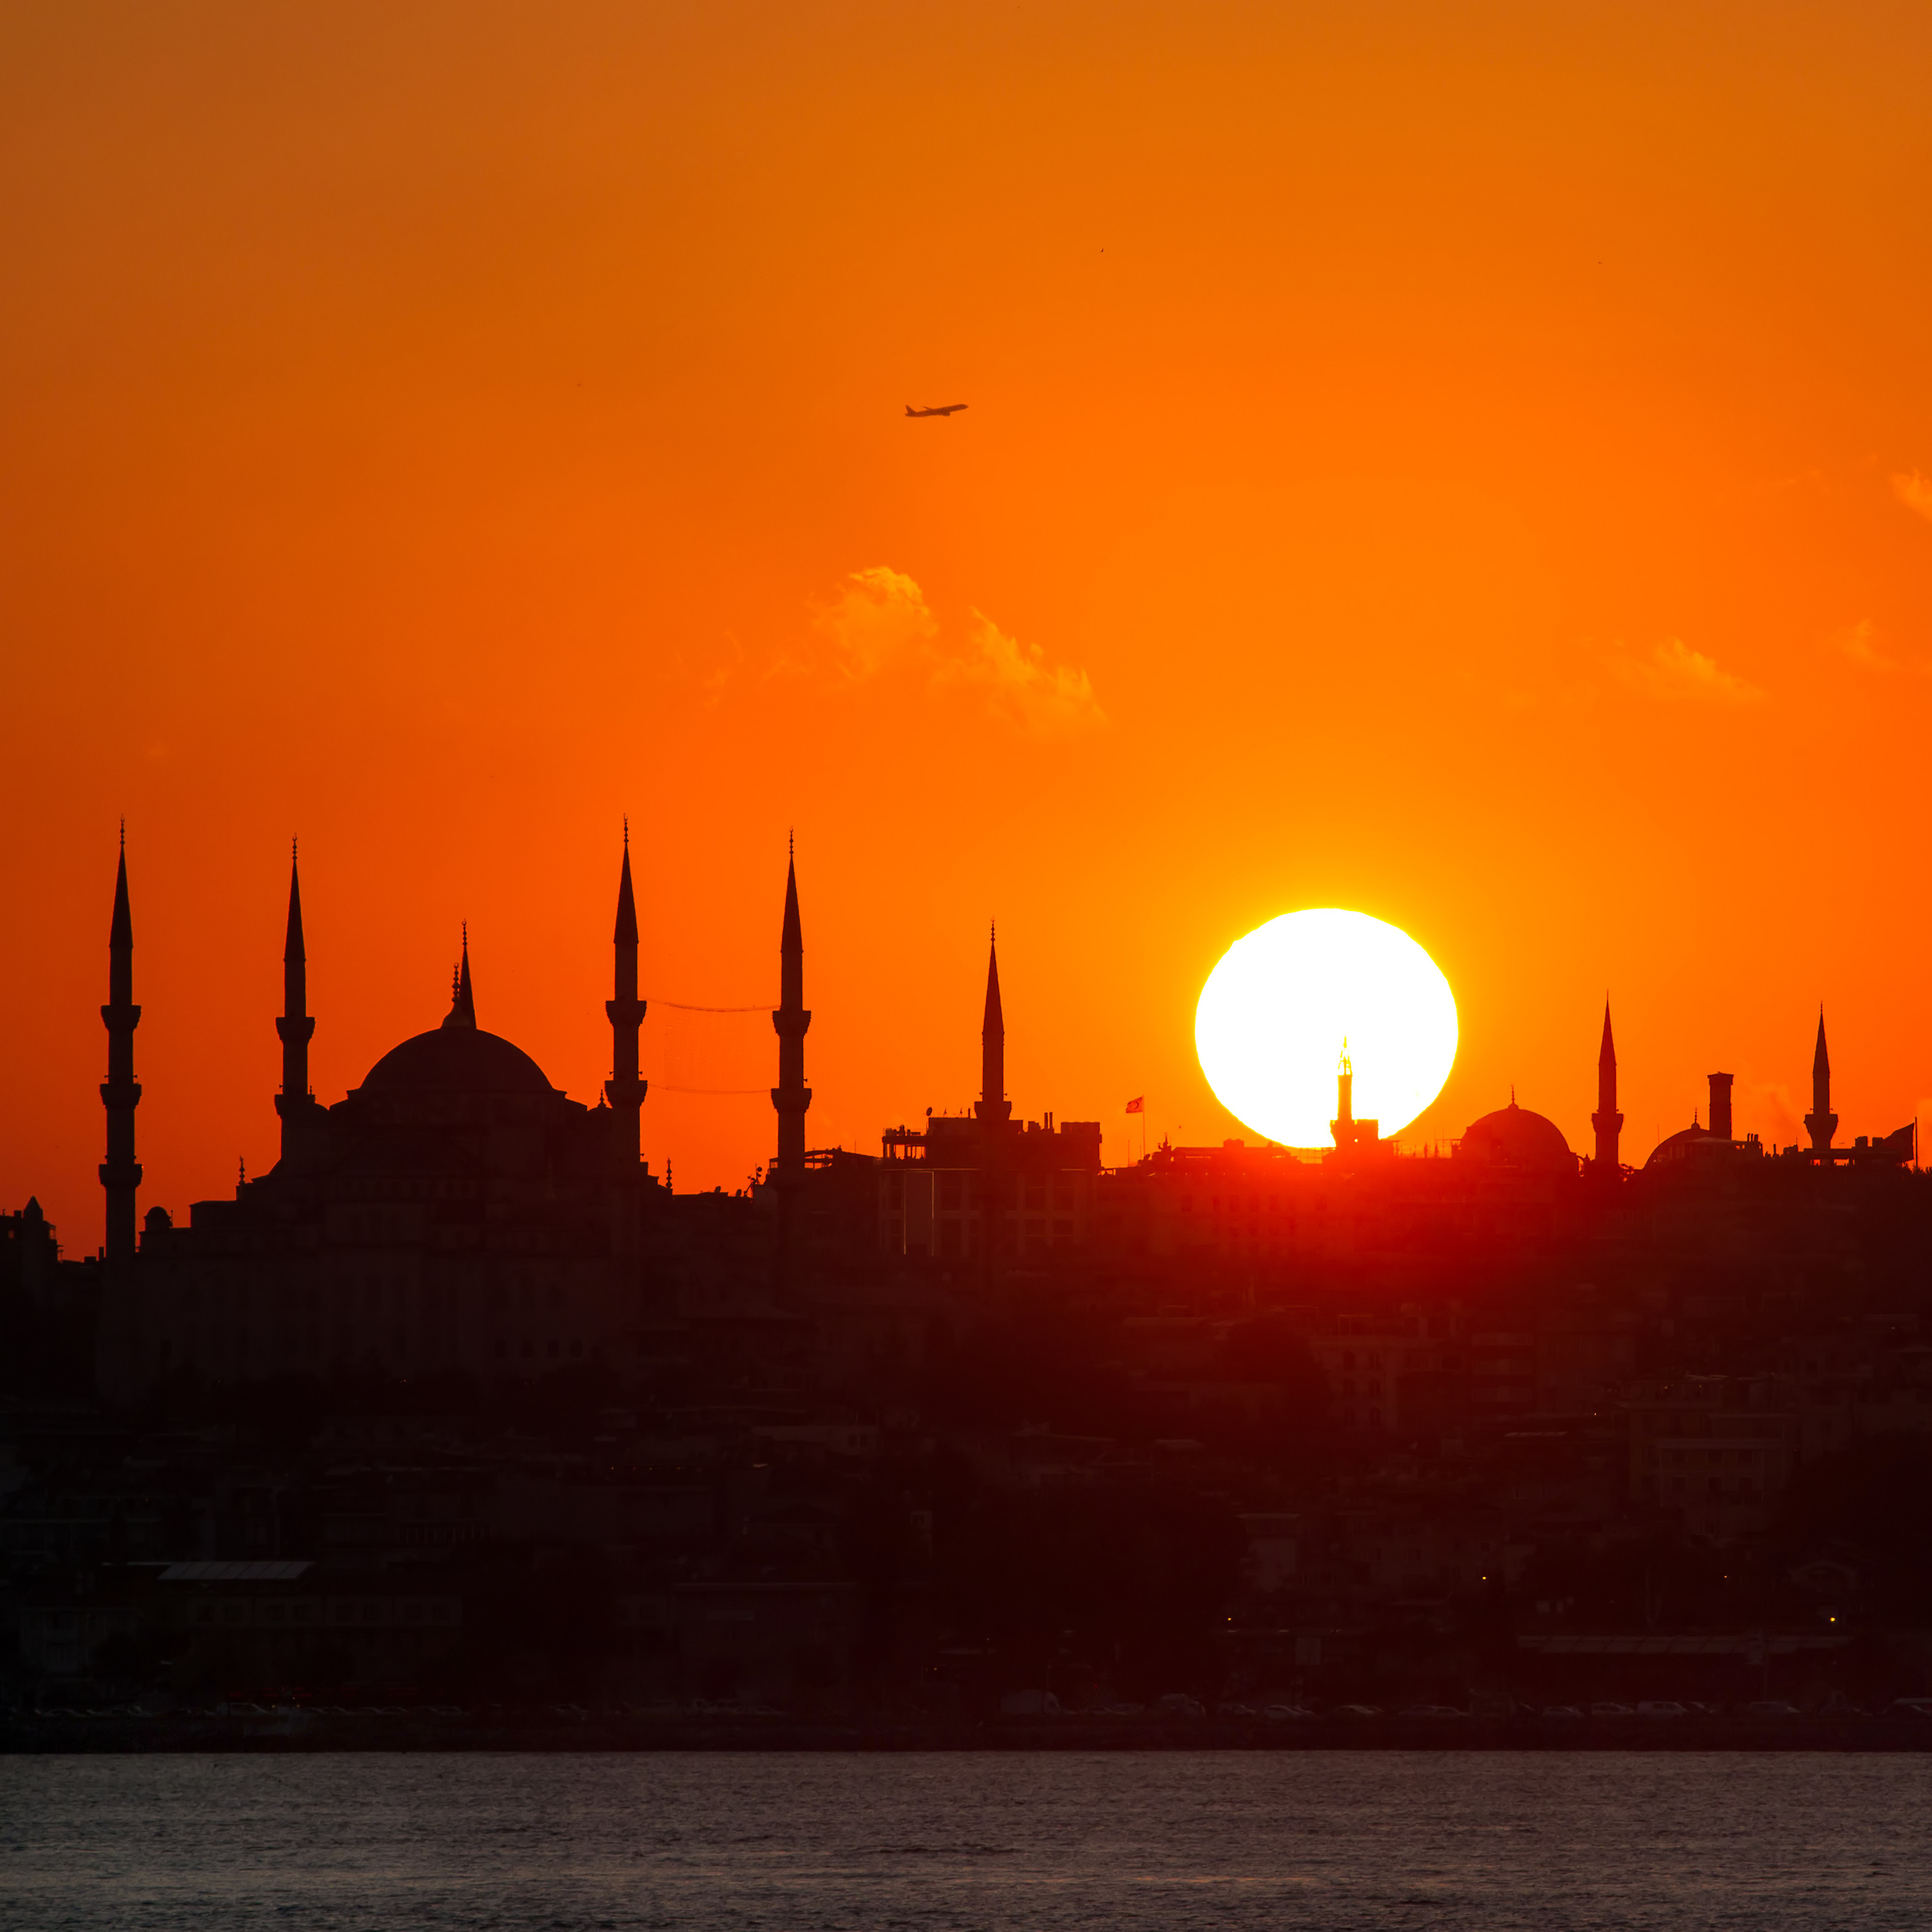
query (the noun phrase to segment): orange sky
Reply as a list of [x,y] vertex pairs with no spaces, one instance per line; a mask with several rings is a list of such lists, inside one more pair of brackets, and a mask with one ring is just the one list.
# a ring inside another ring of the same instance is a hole
[[[620,814],[634,824],[650,996],[722,1006],[773,998],[786,827],[799,831],[817,1143],[848,1144],[973,1093],[986,920],[998,916],[1017,1108],[1102,1120],[1112,1159],[1138,1151],[1124,1100],[1190,1142],[1234,1133],[1193,1064],[1193,999],[1224,946],[1276,912],[1336,904],[1398,922],[1444,966],[1462,1007],[1462,1057],[1422,1130],[1450,1134],[1516,1089],[1585,1148],[1602,994],[1615,999],[1631,1155],[1688,1119],[1713,1066],[1737,1073],[1738,1130],[1795,1135],[1823,998],[1846,1137],[1932,1112],[1922,778],[1932,688],[1932,12],[1905,5],[925,4],[36,4],[0,17],[0,626],[6,722],[0,770],[0,1208],[38,1194],[74,1252],[98,1244],[106,934],[117,815],[127,814],[135,897],[142,1202],[182,1208],[271,1162],[286,839],[302,836],[317,1094],[333,1101],[391,1044],[440,1017],[460,919],[470,921],[480,1014],[585,1100],[608,1070],[609,938]],[[772,1140],[767,1102],[664,1090],[770,1083],[766,1023],[650,1019],[645,1150],[686,1185],[739,1184]],[[964,400],[962,417],[908,423],[903,404]]]

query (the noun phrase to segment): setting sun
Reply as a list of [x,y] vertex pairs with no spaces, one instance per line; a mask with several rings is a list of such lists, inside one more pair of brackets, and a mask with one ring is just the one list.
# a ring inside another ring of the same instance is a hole
[[1196,1008],[1196,1039],[1201,1066],[1220,1100],[1242,1122],[1276,1142],[1299,1147],[1325,1144],[1335,1110],[1336,1071],[1346,1042],[1354,1076],[1354,1112],[1392,1135],[1421,1113],[1439,1093],[1455,1059],[1458,1035],[1456,1004],[1446,979],[1424,949],[1396,927],[1364,914],[1327,908],[1298,911],[1274,919],[1231,946],[1208,977]]

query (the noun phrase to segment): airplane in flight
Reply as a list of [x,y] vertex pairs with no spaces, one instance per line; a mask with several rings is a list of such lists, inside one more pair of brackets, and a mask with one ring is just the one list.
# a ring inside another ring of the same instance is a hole
[[945,406],[916,409],[909,404],[906,406],[905,414],[908,418],[949,417],[954,413],[966,409],[969,405],[961,403]]

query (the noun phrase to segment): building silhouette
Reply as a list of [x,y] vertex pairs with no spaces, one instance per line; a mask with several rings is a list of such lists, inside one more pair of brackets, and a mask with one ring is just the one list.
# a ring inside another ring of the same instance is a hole
[[954,1265],[974,1264],[981,1274],[1084,1246],[1093,1234],[1096,1186],[1101,1171],[1101,1128],[1099,1122],[1016,1120],[1006,1088],[1006,1024],[994,935],[990,940],[981,1034],[981,1093],[968,1114],[927,1113],[923,1129],[892,1128],[883,1134],[878,1189],[879,1245],[884,1252]]
[[482,1025],[466,933],[441,1022],[391,1048],[342,1100],[323,1106],[309,1091],[308,1056],[316,1021],[306,1012],[306,954],[297,866],[292,860],[284,973],[280,1157],[268,1174],[238,1184],[233,1198],[193,1203],[184,1226],[151,1208],[135,1250],[132,1062],[132,939],[124,862],[117,883],[110,957],[109,1121],[107,1276],[100,1334],[100,1382],[110,1399],[130,1401],[183,1377],[219,1384],[355,1370],[408,1379],[460,1372],[512,1378],[631,1355],[668,1285],[661,1252],[667,1192],[640,1158],[638,931],[627,846],[620,874],[612,1000],[613,1075],[594,1108],[568,1098],[522,1049]]
[[[0,1373],[9,1376],[0,1580],[16,1633],[9,1697],[89,1709],[163,1685],[170,1698],[327,1694],[346,1713],[398,1700],[460,1714],[495,1700],[742,1708],[992,1716],[1010,1693],[1114,1712],[1184,1684],[1215,1703],[1404,1702],[1483,1668],[1500,1711],[1518,1694],[1744,1697],[1800,1685],[1833,1656],[1876,1687],[1923,1690],[1928,1597],[1896,1512],[1922,1489],[1932,1430],[1932,1312],[1923,1278],[1932,1203],[1910,1128],[1840,1145],[1821,1022],[1805,1140],[1768,1148],[1722,1072],[1692,1124],[1628,1164],[1606,1003],[1588,1161],[1514,1090],[1448,1145],[1407,1149],[1354,1115],[1352,1063],[1340,1072],[1330,1156],[1231,1138],[1106,1166],[1098,1124],[1031,1118],[1007,1082],[1009,1018],[997,949],[988,946],[976,1102],[884,1133],[877,1153],[809,1145],[801,892],[788,863],[780,926],[770,1156],[754,1186],[680,1196],[643,1162],[639,910],[626,843],[616,886],[608,1078],[584,1106],[490,1028],[489,950],[461,937],[448,997],[343,1096],[315,1095],[302,883],[290,854],[275,1166],[175,1217],[140,1196],[131,882],[121,856],[110,929],[101,1253],[65,1261],[37,1203],[0,1216]],[[1877,1467],[1886,1483],[1818,1514],[1830,1484]]]
[[[137,1226],[133,921],[124,844],[118,863],[110,939],[104,1243],[98,1283],[100,1385],[113,1401],[140,1401],[169,1386],[349,1375],[516,1382],[591,1370],[621,1381],[660,1372],[668,1356],[728,1380],[733,1361],[800,1358],[844,1318],[904,1339],[908,1274],[986,1298],[1010,1278],[1091,1259],[1300,1268],[1394,1250],[1466,1256],[1535,1252],[1590,1212],[1580,1180],[1623,1184],[1616,1048],[1606,1002],[1598,1058],[1594,1160],[1580,1161],[1552,1121],[1516,1101],[1473,1122],[1445,1160],[1406,1155],[1352,1109],[1352,1069],[1344,1051],[1330,1156],[1314,1164],[1276,1147],[1162,1148],[1128,1166],[1105,1168],[1099,1122],[1017,1118],[1006,1084],[1006,1023],[995,937],[989,941],[980,1041],[980,1095],[969,1110],[885,1130],[878,1155],[807,1145],[802,925],[795,857],[789,855],[780,934],[773,1150],[762,1182],[739,1196],[678,1196],[642,1161],[638,922],[626,832],[613,932],[611,1072],[593,1106],[570,1100],[519,1047],[483,1026],[466,930],[440,1022],[390,1049],[342,1099],[325,1105],[310,1091],[306,944],[297,856],[292,853],[284,967],[280,1159],[226,1198],[194,1202],[181,1225],[158,1205]],[[1838,1147],[1822,1014],[1816,1042],[1809,1144],[1770,1155],[1754,1136],[1732,1138],[1730,1074],[1711,1075],[1709,1116],[1660,1142],[1640,1171],[1658,1184],[1761,1166],[1901,1167],[1916,1156],[1914,1128]]]

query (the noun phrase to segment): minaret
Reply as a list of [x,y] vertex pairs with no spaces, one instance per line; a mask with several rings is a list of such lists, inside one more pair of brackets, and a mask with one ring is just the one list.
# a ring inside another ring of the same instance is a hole
[[1011,1118],[1011,1105],[1004,1094],[1004,1028],[997,960],[996,928],[989,936],[989,962],[982,1025],[982,1092],[974,1112],[981,1122],[994,1125],[1004,1124]]
[[476,1028],[477,1024],[467,949],[466,921],[463,928],[460,962],[452,982],[452,1005],[442,1024],[443,1028]]
[[136,1192],[143,1171],[135,1159],[134,1112],[142,1091],[134,1079],[133,1042],[142,1010],[132,1001],[132,930],[125,860],[124,826],[110,933],[110,1002],[100,1010],[109,1036],[108,1078],[100,1090],[106,1112],[106,1159],[98,1170],[106,1196],[105,1254],[110,1265],[130,1261],[136,1252]]
[[1624,1118],[1617,1105],[1617,1065],[1609,1006],[1606,998],[1599,1059],[1598,1109],[1591,1117],[1596,1142],[1594,1168],[1600,1175],[1613,1176],[1620,1171],[1619,1138]]
[[1831,1111],[1830,1068],[1825,1027],[1821,1004],[1815,1046],[1813,1072],[1813,1109],[1804,1118],[1804,1124],[1810,1136],[1813,1154],[1826,1155],[1830,1153],[1839,1118]]
[[1330,1124],[1337,1158],[1347,1158],[1367,1154],[1384,1154],[1393,1151],[1394,1142],[1384,1142],[1380,1138],[1378,1119],[1358,1119],[1353,1113],[1353,1078],[1352,1064],[1346,1036],[1342,1040],[1337,1074],[1337,1116]]
[[275,1107],[282,1123],[281,1154],[288,1159],[296,1135],[295,1122],[312,1107],[308,1070],[308,1046],[314,1032],[315,1020],[307,1014],[305,956],[296,851],[292,844],[290,887],[284,955],[284,1012],[275,1023],[283,1046],[282,1087]]
[[805,1082],[803,1046],[812,1015],[802,1005],[802,941],[795,870],[795,856],[788,848],[788,878],[781,942],[781,1001],[772,1018],[778,1040],[778,1084],[770,1090],[778,1117],[778,1147],[771,1177],[782,1184],[795,1184],[805,1172],[805,1117],[812,1096]]
[[614,1167],[620,1174],[633,1173],[640,1157],[640,1109],[648,1084],[639,1077],[639,1033],[647,1004],[638,997],[638,933],[628,854],[628,824],[626,820],[614,939],[615,960],[613,998],[605,1004],[613,1033],[613,1074],[604,1088],[612,1112]]

